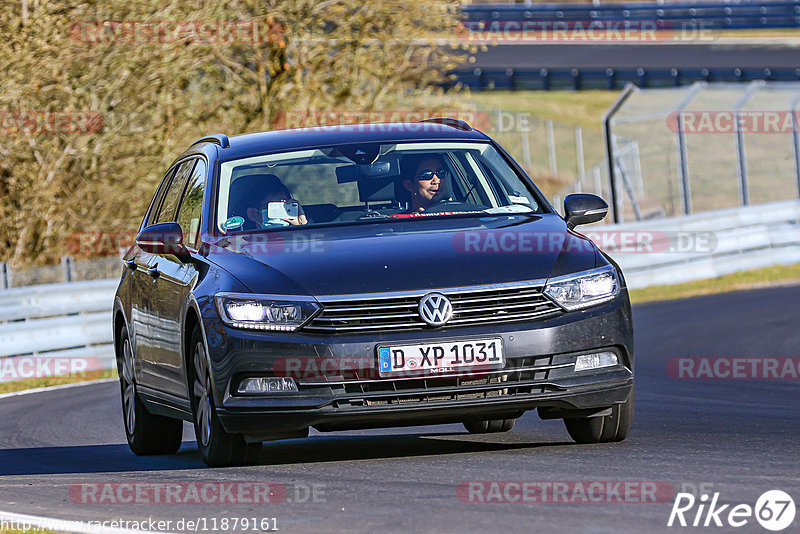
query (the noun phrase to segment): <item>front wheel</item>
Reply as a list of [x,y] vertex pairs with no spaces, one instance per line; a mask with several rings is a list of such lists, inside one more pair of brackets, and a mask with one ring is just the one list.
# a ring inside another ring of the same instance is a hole
[[131,450],[137,455],[160,455],[176,453],[181,444],[183,425],[181,420],[166,417],[149,413],[139,398],[135,381],[133,350],[127,330],[124,326],[120,336],[119,344],[118,371],[120,382],[124,424],[128,443]]
[[626,439],[632,426],[634,411],[634,392],[632,388],[629,398],[624,403],[613,406],[611,415],[586,418],[565,418],[564,422],[568,432],[575,442],[588,444],[593,443],[618,442]]
[[192,405],[194,426],[198,447],[206,464],[210,466],[229,466],[253,463],[257,460],[261,447],[261,443],[247,443],[242,435],[228,433],[222,426],[217,415],[212,392],[209,362],[199,326],[194,329],[191,339],[192,355]]

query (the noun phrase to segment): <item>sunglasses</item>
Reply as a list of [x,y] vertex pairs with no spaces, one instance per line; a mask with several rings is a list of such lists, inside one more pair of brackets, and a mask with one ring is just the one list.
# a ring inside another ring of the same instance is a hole
[[438,176],[442,180],[446,179],[449,174],[449,170],[443,168],[441,169],[428,171],[416,174],[414,178],[419,181],[428,181],[432,179],[434,175]]

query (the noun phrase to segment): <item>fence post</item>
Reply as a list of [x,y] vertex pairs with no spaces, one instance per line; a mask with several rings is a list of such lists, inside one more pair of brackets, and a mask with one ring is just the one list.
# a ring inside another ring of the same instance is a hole
[[602,189],[601,172],[599,164],[593,167],[593,171],[594,191],[597,196],[602,196]]
[[686,95],[674,109],[676,119],[678,158],[679,184],[684,215],[690,215],[692,210],[691,201],[691,192],[688,165],[688,158],[682,112],[691,102],[696,96],[698,92],[707,86],[707,82],[695,82],[689,89]]
[[606,152],[606,164],[608,169],[612,211],[614,224],[620,222],[620,212],[618,203],[619,197],[617,193],[615,177],[615,161],[611,122],[614,116],[628,98],[637,88],[634,84],[628,83],[622,91],[617,99],[605,113],[602,118],[603,130]]
[[800,104],[800,95],[798,95],[792,102],[790,106],[790,112],[792,120],[792,135],[794,160],[796,177],[798,189],[798,195],[800,198],[800,125],[798,119],[798,113],[800,113],[798,109],[798,104]]
[[532,173],[532,167],[529,132],[528,114],[518,113],[516,123],[520,129],[523,154],[523,163],[527,172]]
[[7,289],[11,287],[10,272],[7,263],[3,262],[0,265],[0,278],[2,278],[2,288]]
[[735,139],[737,155],[737,166],[739,181],[739,188],[741,205],[745,206],[749,204],[749,189],[746,166],[746,161],[742,123],[742,116],[740,111],[753,96],[756,92],[764,86],[766,82],[762,80],[755,80],[749,84],[745,92],[737,101],[734,105],[734,124],[736,137]]
[[585,174],[584,151],[583,139],[582,134],[582,130],[581,126],[575,126],[575,135],[576,149],[577,165],[578,179],[579,181],[583,180]]
[[65,256],[61,258],[63,278],[63,282],[73,282],[72,263],[72,258],[69,256]]
[[554,134],[554,130],[553,121],[548,119],[546,122],[546,130],[548,153],[549,159],[550,171],[553,176],[557,176],[558,172]]
[[746,166],[746,159],[743,134],[742,129],[742,116],[738,111],[734,113],[734,126],[736,129],[736,138],[737,164],[738,175],[740,184],[740,201],[742,206],[749,206],[749,190]]
[[684,214],[687,215],[691,214],[691,195],[689,174],[688,167],[688,159],[683,121],[683,114],[679,111],[677,115],[677,125],[678,161],[678,165],[679,172]]

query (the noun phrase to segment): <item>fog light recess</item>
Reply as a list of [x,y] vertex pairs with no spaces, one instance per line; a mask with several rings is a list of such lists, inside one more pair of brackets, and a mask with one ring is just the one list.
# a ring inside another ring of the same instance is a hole
[[614,366],[618,364],[618,356],[612,352],[601,352],[591,354],[581,355],[576,358],[574,369],[575,372]]
[[276,377],[253,377],[243,379],[240,383],[238,389],[238,393],[243,394],[273,393],[276,392],[297,392],[298,390],[295,382],[292,378]]

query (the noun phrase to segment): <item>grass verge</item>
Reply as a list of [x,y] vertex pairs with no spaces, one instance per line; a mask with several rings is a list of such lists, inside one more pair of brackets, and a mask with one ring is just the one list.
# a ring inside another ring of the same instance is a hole
[[116,370],[104,370],[83,373],[83,376],[65,377],[54,377],[30,379],[0,383],[0,394],[9,393],[26,390],[81,382],[106,378],[113,378],[117,377]]
[[631,302],[635,304],[657,301],[672,300],[746,289],[753,289],[775,285],[800,283],[800,263],[790,265],[782,265],[747,271],[742,271],[716,278],[666,286],[654,286],[630,291]]
[[620,90],[585,90],[583,91],[498,91],[472,92],[470,98],[480,109],[488,110],[499,108],[505,111],[529,113],[543,119],[550,119],[563,124],[576,125],[589,130],[601,130],[601,120],[604,113],[618,97]]

